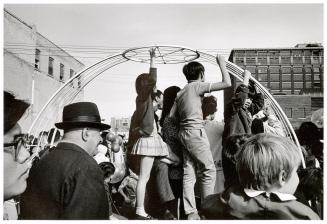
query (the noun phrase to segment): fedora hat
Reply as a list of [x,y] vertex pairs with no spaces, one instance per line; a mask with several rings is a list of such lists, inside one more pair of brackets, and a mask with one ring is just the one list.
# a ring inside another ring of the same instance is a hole
[[98,128],[101,130],[105,130],[110,128],[111,126],[107,124],[101,123],[101,118],[98,109],[97,105],[91,102],[77,102],[79,103],[75,103],[67,105],[63,108],[63,113],[62,122],[56,123],[55,126],[59,129],[68,129],[78,127],[91,127]]

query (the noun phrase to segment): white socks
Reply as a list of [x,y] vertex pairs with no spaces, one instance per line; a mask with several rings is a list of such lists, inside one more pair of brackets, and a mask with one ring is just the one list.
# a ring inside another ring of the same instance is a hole
[[136,214],[141,216],[146,217],[149,215],[145,212],[144,207],[136,207]]

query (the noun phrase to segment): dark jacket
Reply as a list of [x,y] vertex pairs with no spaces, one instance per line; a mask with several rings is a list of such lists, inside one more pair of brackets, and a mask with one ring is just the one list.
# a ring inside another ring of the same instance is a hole
[[108,202],[103,182],[104,180],[103,173],[94,159],[85,151],[77,145],[69,143],[59,143],[55,150],[45,156],[37,163],[32,168],[27,183],[27,188],[21,197],[21,215],[20,219],[44,219],[85,220],[92,220],[99,219],[108,220]]
[[240,187],[232,187],[219,194],[210,195],[204,200],[202,212],[207,219],[231,219],[254,220],[263,220],[267,219],[272,220],[287,220],[291,219],[302,220],[320,220],[319,216],[315,213],[307,206],[295,200],[281,201],[273,192],[268,198],[265,194],[261,194],[255,197],[248,197]]

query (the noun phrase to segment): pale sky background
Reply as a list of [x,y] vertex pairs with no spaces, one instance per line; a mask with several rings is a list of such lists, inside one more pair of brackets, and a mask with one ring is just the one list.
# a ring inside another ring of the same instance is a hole
[[[258,48],[293,47],[299,43],[318,42],[323,44],[323,4],[199,4],[89,4],[85,5],[53,4],[45,4],[41,5],[31,4],[26,5],[18,4],[13,5],[5,4],[4,7],[29,24],[35,24],[38,32],[46,37],[56,44],[63,47],[90,47],[90,49],[101,48],[110,49],[104,54],[88,51],[78,52],[67,49],[68,52],[75,56],[87,66],[92,64],[112,53],[118,53],[125,49],[133,47],[156,45],[178,45],[185,46],[202,51],[207,50],[220,53],[228,58],[231,48]],[[110,116],[123,117],[131,116],[135,108],[135,95],[134,81],[138,74],[148,71],[148,65],[133,62],[129,62],[120,65],[104,73],[92,82],[85,90],[85,99],[98,103],[101,115],[110,124]],[[163,90],[172,84],[182,87],[186,84],[182,71],[183,64],[173,65],[158,65],[158,88]],[[206,68],[206,73],[208,81],[215,81],[221,79],[216,67],[204,64]],[[222,95],[218,94],[218,98],[220,102],[216,119],[221,120],[223,115],[222,100]]]

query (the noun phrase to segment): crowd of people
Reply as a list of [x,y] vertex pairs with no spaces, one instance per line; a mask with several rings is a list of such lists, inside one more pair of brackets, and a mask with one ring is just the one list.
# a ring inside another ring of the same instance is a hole
[[[136,108],[131,120],[128,142],[123,143],[123,136],[113,136],[109,125],[103,123],[96,104],[89,102],[72,103],[63,107],[62,122],[55,123],[55,127],[48,132],[42,131],[36,139],[22,134],[18,122],[29,105],[8,92],[4,91],[4,219],[41,220],[97,220],[115,219],[122,218],[143,220],[160,219],[172,220],[181,219],[193,220],[208,219],[323,219],[323,112],[317,111],[312,116],[312,122],[305,122],[296,131],[304,157],[306,168],[302,168],[300,151],[288,137],[281,123],[262,94],[257,91],[251,79],[251,73],[245,70],[243,83],[238,87],[224,114],[224,123],[216,121],[217,99],[209,93],[231,87],[231,82],[223,57],[217,55],[217,60],[222,76],[222,81],[213,83],[205,82],[205,67],[200,63],[195,61],[187,63],[182,69],[188,83],[182,88],[175,86],[169,87],[162,92],[156,88],[157,71],[155,67],[156,49],[150,49],[150,72],[141,74],[136,78],[135,85],[137,96],[135,102]],[[124,150],[123,164],[124,168],[123,176],[117,181],[113,179],[119,168],[113,163],[112,154]],[[157,116],[160,109],[162,116]]]

